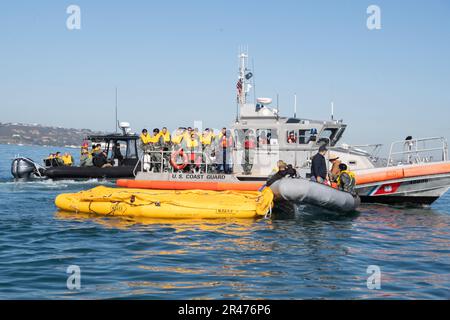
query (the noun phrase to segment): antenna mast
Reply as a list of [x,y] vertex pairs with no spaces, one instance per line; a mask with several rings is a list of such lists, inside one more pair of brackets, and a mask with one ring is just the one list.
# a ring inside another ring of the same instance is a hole
[[331,120],[334,120],[334,103],[332,100],[331,105]]
[[297,116],[297,96],[298,95],[294,94],[294,118],[298,117]]
[[118,130],[118,89],[116,86],[115,95],[115,103],[116,101],[115,106],[115,131],[117,134]]

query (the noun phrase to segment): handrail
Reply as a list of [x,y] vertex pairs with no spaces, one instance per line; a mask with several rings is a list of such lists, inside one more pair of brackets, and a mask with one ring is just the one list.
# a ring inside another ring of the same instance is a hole
[[[408,156],[408,162],[411,163],[413,156],[416,163],[423,162],[418,155],[425,153],[429,153],[437,151],[441,151],[441,155],[442,161],[448,161],[448,145],[447,140],[443,137],[431,137],[427,138],[423,138],[407,140],[396,141],[391,144],[390,149],[387,165],[389,167],[394,160],[394,156],[403,155]],[[419,143],[425,143],[427,142],[438,142],[442,145],[438,147],[427,148],[424,146],[423,148],[419,148]],[[397,147],[400,145],[404,148],[402,151],[395,151],[395,147]]]

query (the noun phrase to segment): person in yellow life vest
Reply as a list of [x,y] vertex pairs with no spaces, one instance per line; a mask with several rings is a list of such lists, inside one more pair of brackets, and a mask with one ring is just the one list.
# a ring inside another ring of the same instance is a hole
[[56,152],[55,155],[54,159],[53,159],[55,164],[57,165],[55,166],[64,166],[64,162],[63,160],[60,152]]
[[167,168],[170,162],[170,154],[172,143],[171,135],[169,131],[168,132],[167,127],[163,127],[161,131],[160,135],[162,139],[161,142],[162,142],[163,156],[164,160],[163,163],[164,167],[163,169]]
[[91,146],[93,147],[92,148],[91,155],[94,156],[102,152],[101,144],[95,144]]
[[193,171],[197,169],[197,170],[201,168],[202,159],[201,156],[201,144],[194,131],[192,131],[189,139],[187,140],[183,149],[184,149],[188,156],[189,161],[190,165],[189,166],[189,170]]
[[180,127],[180,128],[177,129],[174,135],[173,135],[171,140],[172,144],[176,150],[181,144],[185,133],[185,129]]
[[141,142],[140,146],[143,151],[146,152],[150,151],[151,137],[148,133],[148,131],[147,129],[143,129],[141,134],[140,137],[140,142]]
[[160,133],[160,130],[157,128],[155,128],[152,135],[149,140],[150,142],[149,146],[150,144],[151,158],[152,168],[154,168],[156,172],[160,172],[161,170],[162,157],[163,145],[163,138]]
[[354,195],[356,194],[355,190],[355,186],[356,182],[355,175],[353,172],[349,171],[347,165],[343,163],[342,162],[339,166],[340,171],[338,175],[336,180],[338,189],[342,191],[348,192]]
[[92,156],[89,152],[87,148],[83,148],[81,152],[80,161],[80,167],[92,167],[93,165],[93,161]]
[[163,138],[164,144],[169,144],[170,146],[171,140],[171,136],[166,127],[163,127],[160,134]]
[[212,144],[213,136],[211,133],[209,128],[206,128],[203,132],[200,138],[200,140],[204,148]]
[[61,158],[65,166],[72,166],[74,162],[73,156],[70,154],[66,152]]

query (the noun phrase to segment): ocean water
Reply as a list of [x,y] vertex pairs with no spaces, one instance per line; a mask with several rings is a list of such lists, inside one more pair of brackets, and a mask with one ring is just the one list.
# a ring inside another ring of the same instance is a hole
[[[429,208],[407,208],[377,205],[363,205],[357,214],[342,217],[323,212],[319,209],[303,208],[289,216],[281,216],[275,212],[273,218],[268,220],[222,221],[138,221],[58,212],[53,201],[57,194],[84,190],[100,184],[113,185],[109,182],[93,180],[82,182],[68,181],[14,182],[10,175],[10,159],[19,154],[39,160],[56,149],[50,148],[0,145],[0,299],[300,299],[450,299],[450,193],[446,195]],[[68,266],[77,265],[81,271],[80,288],[73,290],[67,288]],[[380,273],[379,289],[368,289],[368,266],[378,266]]]

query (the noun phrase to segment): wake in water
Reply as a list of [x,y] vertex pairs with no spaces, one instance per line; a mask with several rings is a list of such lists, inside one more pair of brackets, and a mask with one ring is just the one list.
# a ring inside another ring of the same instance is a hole
[[4,179],[0,179],[0,189],[6,188],[23,189],[62,189],[70,187],[83,186],[95,186],[99,185],[114,186],[115,184],[113,181],[104,179],[72,180],[58,180],[44,179],[40,180],[36,179],[32,180],[24,180]]

